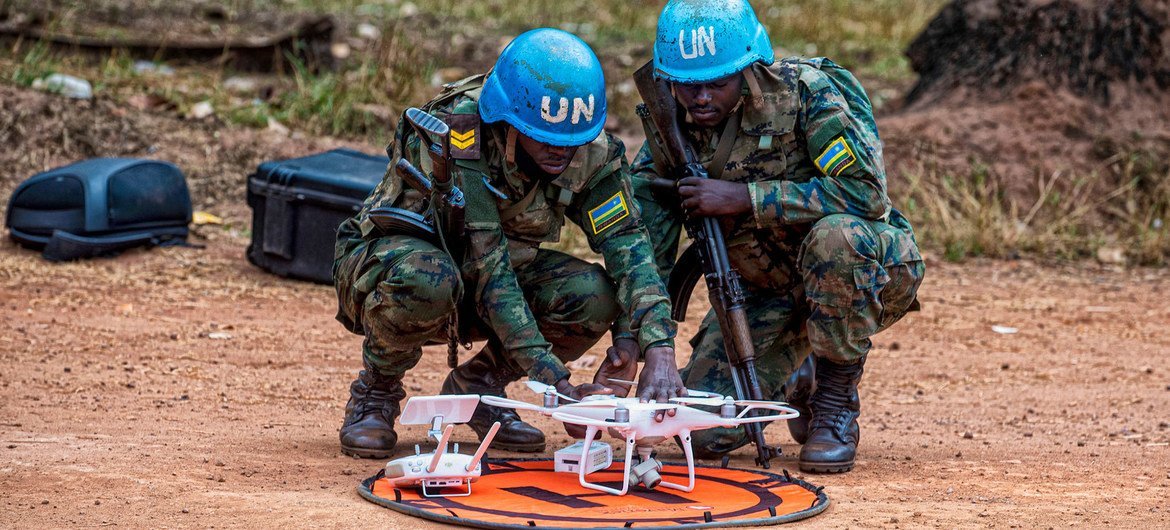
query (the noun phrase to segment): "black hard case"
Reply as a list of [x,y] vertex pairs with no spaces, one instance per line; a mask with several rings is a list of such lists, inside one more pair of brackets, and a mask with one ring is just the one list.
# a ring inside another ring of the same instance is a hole
[[252,239],[246,253],[250,262],[277,275],[323,283],[332,283],[332,267],[336,232],[339,225],[360,210],[363,201],[381,180],[390,160],[384,156],[370,155],[347,149],[337,149],[302,158],[262,163],[247,181],[247,203],[253,211]]

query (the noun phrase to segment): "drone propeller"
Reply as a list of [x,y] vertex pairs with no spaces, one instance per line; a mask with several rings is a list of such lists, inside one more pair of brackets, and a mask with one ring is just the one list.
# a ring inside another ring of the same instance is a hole
[[[687,389],[688,397],[709,398],[716,398],[723,399],[722,395],[716,393],[691,389]],[[611,382],[632,385],[636,385],[637,383],[633,381],[614,378],[607,378]]]
[[537,381],[529,380],[526,383],[529,389],[538,394],[545,394],[550,393],[554,394],[560,398],[570,402],[578,402],[579,400],[567,396],[556,391],[555,387]]
[[547,414],[548,410],[541,406],[525,402],[497,396],[486,395],[482,395],[479,400],[485,404],[491,406],[496,406],[510,408],[517,410],[527,410],[541,412]]
[[671,398],[670,402],[685,405],[695,405],[717,407],[723,405],[725,402],[725,398],[721,397],[695,397],[688,396],[682,397]]

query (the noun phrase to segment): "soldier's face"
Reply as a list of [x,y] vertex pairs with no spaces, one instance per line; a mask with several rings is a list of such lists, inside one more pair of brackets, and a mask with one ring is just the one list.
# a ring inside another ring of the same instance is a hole
[[560,175],[568,166],[577,151],[578,146],[568,147],[555,146],[539,142],[521,133],[517,137],[518,144],[540,169],[550,175]]
[[695,124],[704,127],[714,127],[723,121],[737,105],[741,97],[743,78],[741,73],[738,72],[727,77],[706,83],[688,84],[674,83],[675,94],[680,103],[687,111]]

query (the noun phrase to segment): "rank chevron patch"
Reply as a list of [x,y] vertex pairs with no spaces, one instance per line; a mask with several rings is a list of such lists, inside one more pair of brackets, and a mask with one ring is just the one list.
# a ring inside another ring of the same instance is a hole
[[453,129],[450,132],[450,142],[452,146],[458,149],[467,149],[476,143],[475,132],[475,128],[462,132],[460,132]]

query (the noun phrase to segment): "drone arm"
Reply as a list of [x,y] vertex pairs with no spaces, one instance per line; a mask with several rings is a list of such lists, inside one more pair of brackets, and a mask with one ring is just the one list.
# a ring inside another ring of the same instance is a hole
[[438,443],[435,453],[430,462],[427,468],[427,473],[432,473],[436,470],[442,456],[446,450],[447,444],[450,438],[454,428],[454,424],[449,424],[444,430],[441,438]]
[[[758,402],[747,405],[734,419],[728,420],[735,425],[741,425],[745,423],[766,422],[791,419],[800,415],[795,409],[776,403],[768,403]],[[757,409],[778,412],[780,413],[762,416],[747,416],[749,412]]]
[[589,427],[595,427],[599,429],[614,428],[619,430],[631,427],[629,422],[617,422],[588,418],[565,412],[558,411],[551,414],[552,418],[562,422]]

